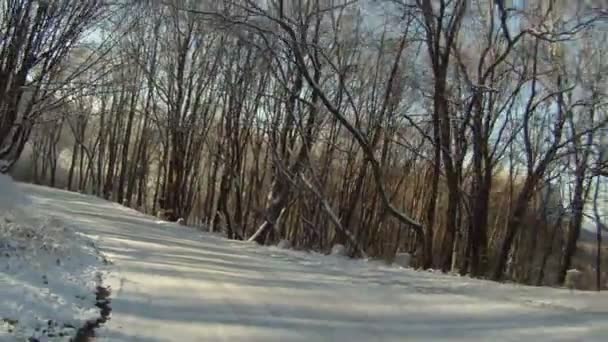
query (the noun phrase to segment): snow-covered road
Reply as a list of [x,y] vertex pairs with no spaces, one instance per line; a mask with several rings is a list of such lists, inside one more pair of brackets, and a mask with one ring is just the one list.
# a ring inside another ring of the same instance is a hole
[[65,219],[82,228],[83,233],[96,239],[98,245],[115,265],[107,280],[112,288],[112,318],[99,332],[99,341],[406,341],[414,340],[489,341],[608,341],[608,295],[497,284],[489,282],[388,267],[379,264],[257,246],[249,243],[231,241],[170,224],[158,224],[155,219],[106,201],[87,196],[23,184],[37,210]]

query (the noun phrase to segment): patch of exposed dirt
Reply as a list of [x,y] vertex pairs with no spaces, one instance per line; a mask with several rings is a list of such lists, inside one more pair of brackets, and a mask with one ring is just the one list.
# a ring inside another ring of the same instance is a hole
[[95,341],[95,330],[105,323],[110,319],[111,310],[110,303],[111,303],[110,296],[111,292],[108,287],[98,286],[96,290],[96,305],[100,310],[100,318],[89,320],[78,330],[76,336],[70,341],[75,342],[80,342]]

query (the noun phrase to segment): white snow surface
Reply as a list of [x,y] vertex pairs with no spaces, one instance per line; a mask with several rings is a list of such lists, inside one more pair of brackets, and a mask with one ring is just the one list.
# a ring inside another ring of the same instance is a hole
[[0,341],[25,341],[29,339],[41,341],[68,341],[86,321],[99,316],[99,310],[95,305],[95,290],[102,277],[103,259],[92,240],[84,236],[64,221],[48,213],[40,215],[35,207],[8,176],[0,175]]
[[346,256],[346,250],[343,244],[337,244],[332,247],[331,252],[330,254],[333,256]]
[[252,243],[232,241],[168,223],[159,223],[156,219],[106,201],[78,194],[27,185],[23,185],[39,213],[72,222],[85,235],[98,237],[96,244],[113,263],[106,281],[112,286],[112,319],[96,332],[100,341],[381,341],[608,341],[608,294],[511,285],[387,266],[380,262],[370,262],[269,247],[260,247]]

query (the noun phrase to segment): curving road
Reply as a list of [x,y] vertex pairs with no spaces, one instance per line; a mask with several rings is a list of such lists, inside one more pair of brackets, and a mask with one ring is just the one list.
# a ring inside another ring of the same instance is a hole
[[388,267],[378,264],[257,246],[247,243],[228,241],[216,236],[164,223],[109,202],[87,196],[24,184],[25,191],[31,195],[35,207],[43,213],[59,217],[75,225],[83,233],[97,240],[97,245],[112,262],[106,282],[112,287],[112,316],[110,321],[98,331],[98,341],[338,341],[592,341],[608,341],[608,296],[603,294],[570,292],[562,290],[506,285],[477,280]]

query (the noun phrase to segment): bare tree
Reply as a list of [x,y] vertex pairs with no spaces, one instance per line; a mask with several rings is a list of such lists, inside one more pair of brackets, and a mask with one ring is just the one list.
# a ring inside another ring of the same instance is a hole
[[0,34],[4,37],[0,44],[0,161],[0,172],[7,172],[20,155],[38,116],[47,108],[55,103],[60,90],[64,93],[69,82],[80,70],[69,70],[63,63],[70,50],[75,46],[85,30],[99,18],[103,8],[103,2],[98,0],[83,2],[75,2],[68,0],[45,2],[30,0],[1,2],[0,7],[0,14],[3,18],[0,28]]

